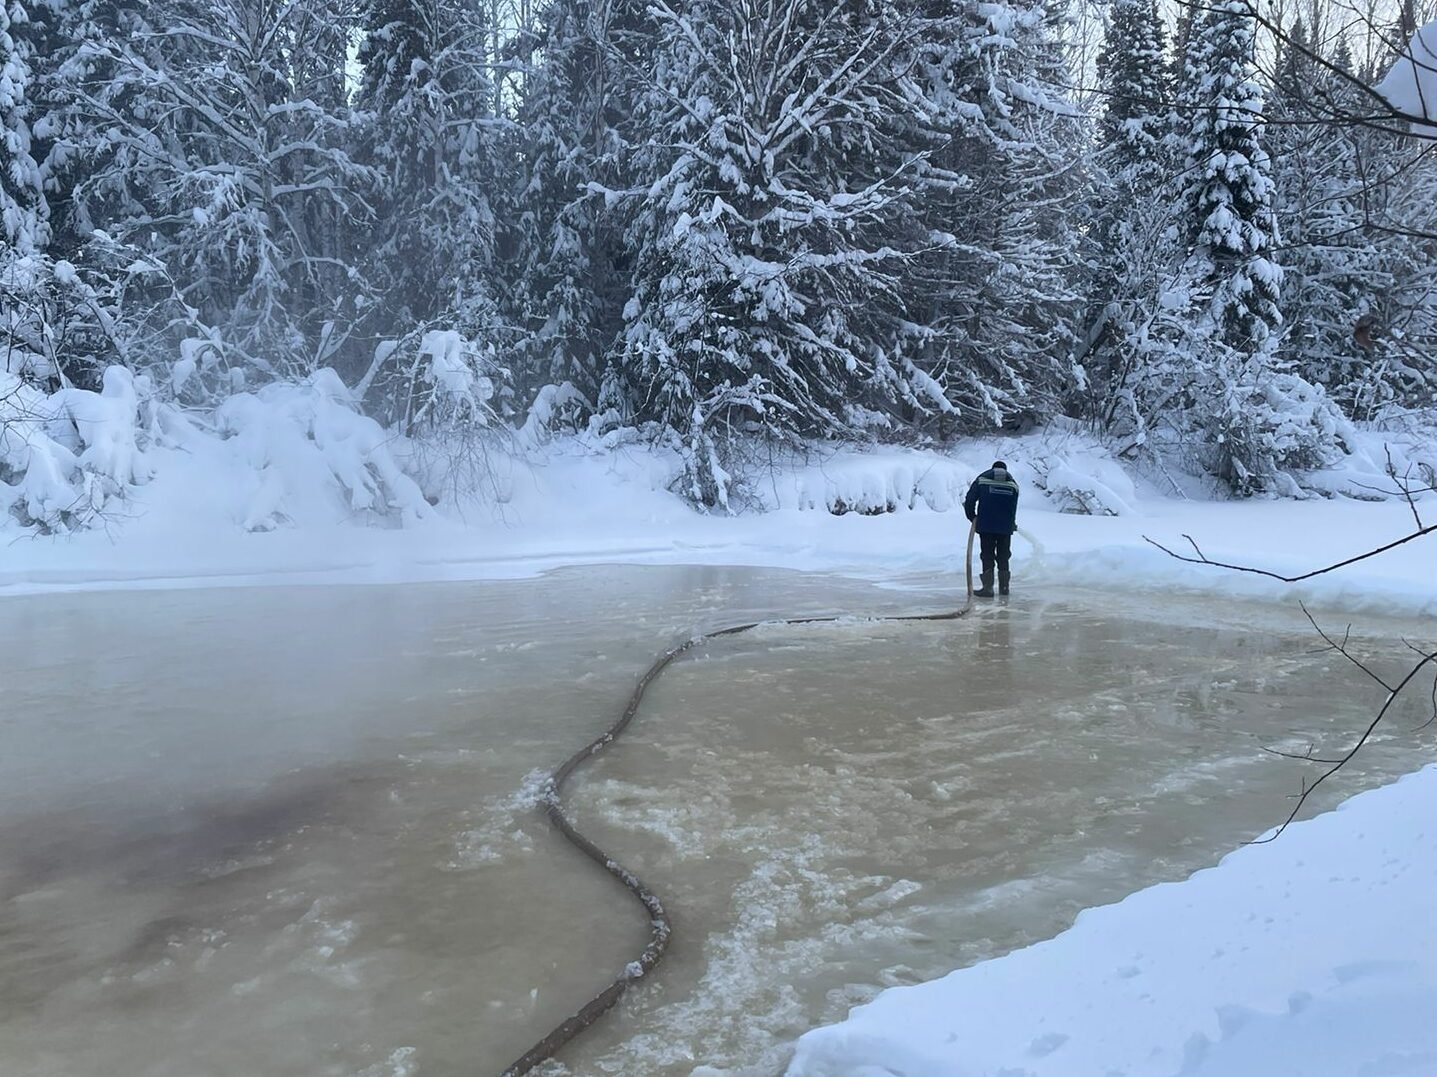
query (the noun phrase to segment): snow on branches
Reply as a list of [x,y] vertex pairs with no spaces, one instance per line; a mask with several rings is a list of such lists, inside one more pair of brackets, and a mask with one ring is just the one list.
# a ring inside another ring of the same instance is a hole
[[1376,85],[1375,90],[1395,111],[1412,120],[1415,132],[1431,137],[1437,136],[1437,21],[1432,21],[1417,29],[1384,78]]
[[123,367],[106,369],[100,393],[69,387],[47,395],[14,374],[0,372],[0,514],[7,514],[24,526],[48,533],[63,532],[90,526],[133,486],[150,480],[150,463],[141,448],[141,384]]

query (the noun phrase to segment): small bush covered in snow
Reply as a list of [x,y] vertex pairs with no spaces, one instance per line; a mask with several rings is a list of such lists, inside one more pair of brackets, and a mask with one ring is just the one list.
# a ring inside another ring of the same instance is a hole
[[1275,493],[1285,496],[1305,496],[1295,473],[1325,468],[1341,458],[1343,448],[1353,444],[1352,425],[1320,388],[1288,372],[1245,378],[1228,387],[1223,409],[1215,417],[1215,450],[1220,458],[1217,470],[1238,493]]
[[1136,494],[1132,480],[1115,460],[1095,449],[1079,450],[1039,456],[1034,460],[1035,486],[1046,494],[1051,504],[1061,512],[1085,515],[1133,515]]
[[430,507],[416,482],[400,467],[393,450],[395,438],[374,420],[359,413],[350,392],[335,372],[324,368],[299,383],[277,383],[230,397],[214,413],[220,434],[233,439],[244,458],[262,480],[243,521],[248,530],[267,530],[292,516],[287,504],[290,490],[337,489],[352,512],[409,523],[429,515]]
[[500,416],[498,408],[511,375],[497,362],[494,347],[476,342],[454,329],[429,329],[415,342],[413,337],[400,341],[383,341],[376,350],[373,367],[360,384],[356,394],[365,399],[385,422],[395,423],[409,436],[442,436],[455,431],[493,428]]
[[12,373],[0,372],[0,510],[24,526],[46,533],[65,532],[90,525],[128,488],[151,478],[150,464],[141,448],[141,396],[148,386],[124,368],[115,366],[104,371],[101,392],[66,387],[48,395]]
[[581,417],[592,414],[595,409],[583,394],[569,381],[558,385],[549,384],[540,388],[517,435],[520,445],[526,448],[534,448],[544,443],[558,430],[579,431]]

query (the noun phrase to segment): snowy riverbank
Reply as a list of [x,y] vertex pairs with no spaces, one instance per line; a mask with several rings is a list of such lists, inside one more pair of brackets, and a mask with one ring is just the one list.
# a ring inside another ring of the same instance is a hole
[[[1177,561],[1149,545],[1145,536],[1178,549],[1190,534],[1210,557],[1297,575],[1412,533],[1413,510],[1401,500],[1205,501],[1159,496],[1084,449],[1044,457],[1036,440],[972,444],[953,457],[843,456],[774,477],[770,512],[729,518],[696,515],[665,490],[669,464],[640,452],[597,454],[553,446],[538,464],[511,465],[495,477],[502,508],[424,519],[405,529],[364,528],[323,513],[269,532],[246,532],[241,525],[255,493],[199,456],[175,454],[107,532],[12,540],[0,562],[0,595],[76,589],[264,584],[430,581],[527,576],[564,564],[600,562],[750,564],[854,575],[903,585],[962,587],[961,550],[967,527],[955,505],[971,475],[1001,452],[1024,482],[1015,578],[1019,590],[1061,583],[1308,600],[1333,613],[1437,615],[1437,538],[1424,539],[1299,585]],[[806,1035],[790,1071],[793,1077],[953,1077],[1096,1074],[1279,1077],[1284,1074],[1437,1073],[1437,1036],[1422,1018],[1437,1000],[1437,939],[1425,909],[1437,879],[1437,831],[1428,824],[1437,800],[1437,769],[1428,769],[1390,787],[1356,797],[1342,811],[1296,826],[1275,843],[1238,850],[1216,868],[1084,914],[1073,928],[1053,940],[918,987],[890,990],[840,1024]],[[1121,507],[1117,516],[1070,515],[1054,471]],[[877,515],[827,512],[835,498],[897,508]],[[1358,478],[1380,484],[1380,470]]]
[[[168,452],[153,481],[115,505],[104,527],[60,537],[11,536],[0,559],[0,595],[76,589],[234,585],[267,582],[397,582],[519,577],[575,563],[694,563],[759,565],[878,578],[909,576],[949,577],[960,588],[966,526],[959,503],[971,477],[1001,452],[1024,485],[1015,571],[1022,586],[1061,582],[1147,589],[1173,588],[1309,601],[1339,609],[1411,615],[1437,614],[1437,580],[1429,538],[1300,586],[1176,561],[1147,543],[1146,536],[1186,554],[1190,534],[1209,556],[1290,574],[1306,571],[1410,534],[1413,514],[1404,502],[1333,499],[1220,501],[1160,496],[1087,445],[1054,447],[1049,438],[975,442],[948,457],[895,450],[871,455],[851,452],[776,473],[762,494],[772,510],[730,517],[696,514],[665,488],[674,464],[639,450],[596,453],[577,445],[554,445],[527,461],[495,457],[489,482],[498,499],[468,511],[436,512],[403,528],[356,525],[329,477],[290,470],[278,490],[266,489],[247,462],[223,455],[215,446]],[[1074,487],[1114,506],[1120,515],[1070,514]],[[1374,459],[1333,485],[1391,487]],[[270,530],[245,530],[257,498],[273,505],[282,524]],[[893,512],[832,514],[827,507],[839,500],[865,506],[893,504]]]

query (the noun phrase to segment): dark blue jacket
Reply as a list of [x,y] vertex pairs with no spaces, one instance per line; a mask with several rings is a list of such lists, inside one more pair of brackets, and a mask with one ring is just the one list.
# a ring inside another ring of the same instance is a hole
[[971,521],[976,517],[978,534],[1012,534],[1016,529],[1016,513],[1019,495],[1018,485],[1007,470],[989,469],[978,476],[971,485],[964,502],[965,515]]

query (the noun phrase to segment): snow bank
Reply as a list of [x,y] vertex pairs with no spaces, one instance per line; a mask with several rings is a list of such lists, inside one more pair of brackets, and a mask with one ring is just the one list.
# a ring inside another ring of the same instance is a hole
[[[397,439],[373,420],[360,414],[350,393],[332,370],[321,370],[300,383],[280,383],[230,397],[211,414],[189,412],[156,399],[147,381],[118,366],[105,371],[100,393],[68,387],[48,395],[12,374],[0,372],[0,522],[41,534],[74,533],[99,523],[129,526],[134,517],[156,512],[180,534],[196,526],[269,530],[283,523],[352,518],[410,523],[432,516],[432,509],[396,456]],[[151,485],[153,494],[141,503],[133,494],[138,486]]]
[[1082,912],[1072,928],[1055,938],[923,985],[890,989],[837,1024],[802,1036],[787,1077],[996,1077],[1066,1077],[1105,1074],[1130,1077],[1280,1077],[1437,1072],[1437,1026],[1428,1019],[1437,996],[1437,928],[1428,909],[1437,878],[1437,768],[1431,767],[1387,787],[1356,796],[1335,812],[1292,826],[1274,843],[1243,848],[1184,882],[1154,886],[1116,904]]
[[843,447],[829,452],[818,459],[780,464],[772,474],[753,483],[766,509],[820,510],[836,514],[876,515],[924,509],[939,512],[961,511],[964,498],[974,477],[1002,457],[1029,495],[1029,506],[1034,500],[1033,491],[1059,511],[1079,514],[1134,515],[1137,495],[1133,481],[1108,451],[1087,438],[1056,430],[1022,437],[975,439],[944,453],[912,449]]
[[807,511],[825,511],[838,515],[849,513],[873,515],[924,508],[942,513],[960,508],[974,473],[970,465],[955,459],[901,449],[868,452],[845,448],[814,462],[779,472],[767,483],[757,483],[761,493],[765,484],[772,495],[766,507]]
[[1329,468],[1303,475],[1304,485],[1310,491],[1368,500],[1400,496],[1403,483],[1411,490],[1428,491],[1437,485],[1437,429],[1415,422],[1410,429],[1352,429],[1343,436],[1349,444],[1349,454]]
[[[412,524],[436,516],[435,503],[452,516],[513,518],[527,487],[526,516],[554,516],[540,482],[527,482],[527,473],[590,470],[600,483],[558,495],[588,512],[624,515],[638,485],[664,502],[663,515],[688,519],[673,491],[682,474],[682,460],[669,449],[642,446],[637,430],[579,428],[590,403],[569,383],[544,387],[512,438],[495,426],[488,410],[495,387],[475,349],[456,333],[432,332],[422,341],[422,370],[444,407],[461,411],[468,424],[448,442],[440,431],[420,442],[402,438],[361,414],[352,394],[333,371],[323,369],[300,383],[278,383],[230,397],[212,412],[183,409],[172,385],[157,393],[119,367],[108,371],[101,394],[69,389],[47,396],[11,374],[0,385],[0,483],[0,522],[42,531],[75,531],[114,511],[191,517],[185,530],[232,527],[254,532],[342,521]],[[1005,459],[1024,490],[1020,521],[1035,511],[1135,519],[1158,493],[1082,429],[1057,422],[1038,434],[973,439],[946,450],[861,446],[813,446],[807,456],[742,459],[746,513],[813,513],[859,517],[958,512],[972,479],[999,457]],[[1417,486],[1431,486],[1437,463],[1432,432],[1419,428],[1408,434],[1362,433],[1350,427],[1343,432],[1349,453],[1337,466],[1302,476],[1302,492],[1376,500],[1398,496],[1388,465]],[[143,499],[132,498],[133,487],[153,480]],[[195,487],[213,487],[196,499]]]
[[[126,495],[107,500],[104,532],[11,544],[0,570],[0,589],[205,585],[273,579],[385,582],[513,577],[570,564],[600,562],[754,565],[887,578],[902,576],[961,589],[967,524],[960,503],[973,477],[1002,457],[1022,484],[1014,580],[1020,588],[1076,585],[1243,596],[1350,611],[1437,615],[1437,575],[1430,566],[1436,536],[1295,587],[1266,578],[1177,562],[1143,541],[1146,535],[1183,552],[1190,533],[1211,557],[1294,575],[1410,534],[1414,519],[1385,473],[1389,448],[1397,471],[1423,483],[1437,455],[1437,440],[1419,426],[1406,435],[1363,432],[1353,455],[1337,470],[1320,474],[1338,496],[1300,500],[1211,501],[1175,495],[1168,477],[1135,478],[1081,431],[1056,429],[1024,436],[975,439],[942,453],[900,449],[844,449],[760,473],[749,484],[754,510],[732,517],[696,514],[671,490],[682,465],[676,454],[640,445],[633,430],[563,432],[572,420],[562,386],[535,408],[522,451],[506,453],[497,442],[483,460],[490,491],[481,499],[429,507],[414,480],[422,466],[413,447],[357,413],[339,379],[325,372],[303,385],[275,386],[235,398],[218,416],[159,405],[139,391],[131,485],[104,479]],[[18,500],[20,431],[33,440],[34,424],[11,427],[0,495]],[[88,481],[73,468],[61,472],[63,497]],[[109,463],[122,468],[128,444],[123,438],[104,453]],[[68,418],[60,425],[79,447],[80,429]],[[69,458],[55,450],[36,458],[66,464]],[[43,492],[41,469],[25,480]]]

